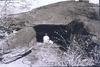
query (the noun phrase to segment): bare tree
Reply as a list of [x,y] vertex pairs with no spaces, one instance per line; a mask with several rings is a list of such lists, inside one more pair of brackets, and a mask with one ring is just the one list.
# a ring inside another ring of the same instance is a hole
[[[22,2],[23,3],[25,4],[21,4],[21,7],[20,5],[18,9],[20,10],[23,9],[27,9],[28,11],[30,4],[30,2],[29,4],[27,0],[19,0],[21,1],[13,0],[0,0],[3,4],[3,5],[0,11],[0,25],[5,26],[5,25],[8,21],[7,20],[9,14],[13,13],[13,12],[16,8],[16,3],[19,4]],[[16,13],[16,12],[15,11],[15,13]]]
[[[13,0],[2,0],[3,4],[3,6],[0,12],[1,12],[1,21],[0,19],[1,23],[2,25],[3,23],[3,25],[7,23],[7,21],[5,20],[7,17],[7,16],[9,13],[8,9],[10,8],[7,8],[11,6],[15,7],[13,5]],[[11,4],[12,2],[12,5],[9,4]]]

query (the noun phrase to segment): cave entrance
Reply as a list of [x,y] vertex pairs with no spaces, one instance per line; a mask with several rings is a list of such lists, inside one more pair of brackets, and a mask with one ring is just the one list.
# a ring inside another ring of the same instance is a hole
[[[58,46],[59,44],[61,48],[59,49],[66,51],[69,46],[71,47],[72,45],[70,44],[74,42],[72,41],[75,41],[79,43],[79,45],[81,45],[82,46],[87,44],[88,43],[84,43],[89,40],[91,42],[92,42],[91,39],[91,37],[94,35],[90,33],[88,29],[84,26],[84,23],[77,20],[75,20],[70,23],[66,25],[38,25],[34,27],[34,28],[36,32],[36,36],[37,42],[43,42],[43,37],[45,34],[46,32],[47,34],[50,38],[50,40],[52,40],[55,44],[56,42]],[[88,51],[91,49],[88,50],[84,48],[84,50]],[[95,46],[90,46],[93,47]]]
[[55,38],[54,37],[56,36],[55,32],[57,32],[61,33],[59,32],[63,33],[61,32],[63,28],[64,30],[66,25],[38,25],[34,27],[34,28],[36,32],[36,36],[37,42],[43,42],[43,37],[45,34],[46,32],[47,34],[53,42],[54,40],[55,42]]

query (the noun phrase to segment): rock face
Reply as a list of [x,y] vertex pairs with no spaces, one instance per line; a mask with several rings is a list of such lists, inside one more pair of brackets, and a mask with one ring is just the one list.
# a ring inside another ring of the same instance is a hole
[[24,47],[20,48],[12,49],[11,52],[2,56],[3,60],[2,58],[2,62],[6,64],[10,63],[14,61],[27,55],[30,53],[31,53],[32,48]]
[[[31,26],[42,24],[53,24],[57,25],[61,24],[64,25],[62,24],[67,24],[73,20],[73,19],[77,18],[82,20],[87,21],[87,19],[97,19],[96,14],[95,8],[99,7],[98,6],[97,4],[96,6],[90,3],[80,2],[76,2],[64,1],[66,2],[62,2],[49,5],[35,9],[32,10],[28,12],[19,14],[11,15],[8,16],[7,21],[10,23],[7,23],[7,27],[9,24],[11,27],[16,26],[16,27]],[[94,6],[95,6],[94,8],[90,8]]]
[[[15,33],[10,34],[7,38],[2,41],[2,42],[0,42],[0,45],[2,45],[1,47],[1,49],[3,49],[4,50],[4,52],[7,51],[8,49],[13,49],[17,47],[30,47],[35,44],[34,43],[36,43],[36,33],[34,32],[34,29],[32,27],[26,27],[22,29]],[[32,45],[30,45],[31,40],[33,42],[31,43]],[[2,44],[3,44],[3,45]]]
[[[97,63],[95,62],[91,62],[96,60],[98,62],[100,62],[100,61],[96,59],[97,56],[99,60],[100,58],[100,45],[99,47],[100,41],[99,43],[100,39],[100,21],[98,18],[96,8],[99,6],[95,5],[85,2],[74,2],[67,1],[69,2],[63,2],[50,5],[49,5],[35,9],[31,11],[24,13],[14,15],[10,15],[5,19],[1,19],[7,22],[4,26],[10,29],[20,29],[18,32],[10,34],[7,38],[2,41],[2,43],[0,41],[0,45],[1,44],[6,44],[2,46],[1,47],[2,50],[4,47],[4,51],[8,50],[9,48],[12,49],[18,47],[30,47],[36,43],[36,37],[37,33],[40,35],[44,34],[42,30],[41,34],[40,31],[36,32],[35,27],[36,26],[41,25],[39,26],[44,25],[45,27],[46,23],[48,25],[65,25],[65,29],[58,31],[61,29],[56,29],[58,30],[54,33],[52,34],[57,34],[61,38],[59,42],[61,43],[57,43],[57,44],[61,44],[60,45],[57,49],[58,50],[60,49],[62,53],[63,51],[69,55],[62,57],[64,56],[61,56],[61,60],[63,60],[62,58],[70,57],[68,58],[64,61],[68,60],[69,64],[68,62],[69,66],[71,66],[75,65],[79,66],[81,62],[79,61],[83,61],[82,64],[82,65],[84,64],[88,65],[88,62],[87,64],[88,59],[86,58],[89,58],[90,64],[89,65],[93,65]],[[56,60],[57,57],[55,54],[56,52],[50,54],[47,52],[49,48],[47,47],[48,48],[43,48],[44,50],[41,50],[44,52],[42,57],[49,61],[50,57],[47,57],[50,56],[51,54],[51,58],[52,58],[53,60],[55,56],[56,58],[52,61],[56,62],[57,58]],[[37,47],[37,43],[35,46],[33,46],[35,50],[34,49],[32,55],[34,54],[35,55],[36,53],[38,57],[39,56],[41,55],[42,52],[39,51],[41,48],[38,49],[35,54],[34,53],[36,49],[35,48],[36,45]],[[51,27],[47,29],[48,28],[44,27],[46,28],[48,32],[50,31]],[[44,58],[45,52],[49,55],[45,57]],[[53,29],[52,27],[52,31],[55,31],[54,27]],[[40,57],[39,58],[43,61],[45,61]],[[41,45],[44,47],[47,45]],[[75,63],[71,63],[74,61],[75,61]],[[64,41],[62,43],[60,41]],[[50,47],[50,51],[51,51],[51,47]],[[73,55],[74,56],[76,57],[73,58]],[[46,46],[50,46],[51,45],[48,45]],[[35,58],[36,60],[38,59],[36,58]],[[78,57],[79,59],[79,60],[77,59]],[[74,60],[75,58],[76,60],[76,61]],[[95,8],[90,8],[93,7]],[[79,21],[74,21],[77,20]],[[93,41],[96,40],[95,42]],[[53,49],[52,52],[54,51]],[[69,59],[72,58],[74,59]],[[57,40],[56,38],[55,40]],[[39,45],[38,47],[40,47]],[[46,50],[44,49],[48,49]],[[53,58],[52,57],[53,56],[54,56]],[[33,62],[34,64],[34,61]]]
[[55,25],[63,25],[67,24],[76,19],[79,19],[85,23],[86,26],[87,24],[87,27],[90,27],[88,28],[92,30],[90,31],[98,35],[99,37],[100,33],[99,31],[100,24],[98,19],[99,17],[97,16],[98,12],[98,5],[90,4],[92,3],[80,2],[76,2],[64,1],[66,2],[61,2],[45,6],[35,9],[32,10],[28,12],[19,14],[11,15],[8,16],[7,19],[5,19],[3,20],[8,22],[4,25],[7,27],[12,28],[10,29],[14,28],[12,29],[16,28],[20,28],[21,29],[27,26],[33,26],[45,24],[52,25],[52,24]]
[[29,46],[29,41],[30,43],[33,38],[35,43],[36,38],[35,40],[36,34],[34,30],[32,27],[26,27],[22,29],[16,33],[15,34],[13,37],[13,40],[11,39],[8,40],[8,42],[11,46],[12,48],[18,46],[24,47],[25,46]]
[[89,2],[89,0],[78,0],[81,2]]

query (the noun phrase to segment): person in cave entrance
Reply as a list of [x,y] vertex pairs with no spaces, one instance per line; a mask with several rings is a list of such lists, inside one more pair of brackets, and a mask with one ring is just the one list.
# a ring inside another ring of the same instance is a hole
[[48,35],[47,34],[46,32],[44,37],[43,35],[43,43],[48,43],[50,39]]
[[48,44],[53,44],[53,42],[54,41],[50,40],[50,38],[47,34],[46,32],[44,37],[43,35],[43,43]]

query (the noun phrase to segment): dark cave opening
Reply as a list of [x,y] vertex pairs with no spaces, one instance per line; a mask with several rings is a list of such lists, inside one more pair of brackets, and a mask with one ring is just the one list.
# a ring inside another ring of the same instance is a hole
[[[61,44],[66,44],[64,45],[69,44],[70,44],[69,40],[70,42],[72,38],[70,38],[74,36],[73,35],[81,34],[82,35],[88,35],[91,33],[87,32],[89,31],[84,28],[84,24],[76,20],[74,21],[73,21],[70,23],[66,25],[51,25],[43,24],[35,26],[34,28],[36,32],[36,36],[37,42],[43,42],[43,35],[44,37],[45,33],[47,33],[47,35],[51,38],[49,39],[56,43]],[[65,40],[65,42],[61,41],[64,40]]]
[[55,41],[54,38],[54,36],[58,36],[55,34],[56,31],[61,33],[62,29],[65,29],[66,25],[45,25],[47,24],[44,25],[40,24],[42,25],[38,25],[34,27],[34,28],[36,32],[36,36],[37,42],[43,42],[43,37],[45,34],[46,32],[47,34],[50,38],[50,40]]
[[[55,44],[60,45],[60,49],[66,51],[66,48],[68,45],[69,44],[67,40],[69,38],[69,34],[68,36],[65,31],[66,29],[66,25],[45,25],[47,24],[44,25],[40,24],[42,25],[38,25],[34,27],[34,28],[36,32],[36,36],[37,42],[43,42],[43,37],[45,34],[46,32],[47,34],[50,38],[51,41],[52,39],[53,43],[57,43]],[[65,41],[65,42],[64,43],[64,41]]]
[[[94,44],[93,46],[93,41],[91,39],[92,35],[93,36],[95,35],[90,34],[89,30],[84,27],[84,23],[77,20],[75,20],[70,23],[66,25],[53,25],[43,24],[35,26],[34,27],[34,28],[36,32],[36,36],[37,42],[43,42],[43,37],[45,34],[46,32],[47,34],[50,38],[50,40],[51,40],[55,43],[56,43],[61,46],[64,50],[67,50],[67,48],[72,46],[71,43],[73,42],[73,38],[77,43],[78,41],[78,45],[81,49],[87,51],[85,52],[90,52],[95,46]],[[88,42],[88,44],[84,42],[89,41],[87,40],[91,40]]]

